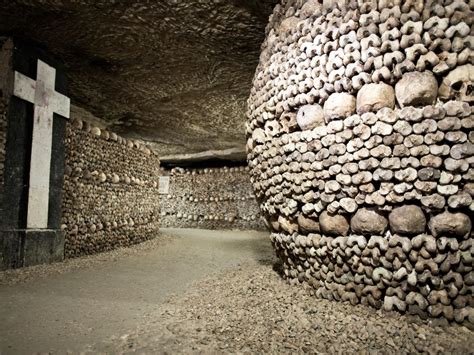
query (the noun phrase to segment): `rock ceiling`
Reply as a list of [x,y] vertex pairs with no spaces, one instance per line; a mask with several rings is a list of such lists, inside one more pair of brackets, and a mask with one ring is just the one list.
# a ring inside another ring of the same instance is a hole
[[70,84],[70,95],[76,105],[85,108],[104,120],[109,128],[125,136],[153,142],[156,149],[164,155],[227,149],[243,149],[245,143],[244,130],[246,103],[264,35],[264,28],[276,0],[137,0],[131,1],[109,0],[0,0],[0,35],[11,35],[39,42],[66,62]]

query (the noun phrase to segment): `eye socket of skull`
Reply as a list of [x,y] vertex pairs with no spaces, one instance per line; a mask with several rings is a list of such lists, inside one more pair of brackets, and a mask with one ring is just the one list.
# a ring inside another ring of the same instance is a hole
[[473,83],[469,81],[457,81],[451,85],[455,98],[465,102],[473,102],[474,100],[473,89]]
[[472,97],[474,96],[473,89],[474,86],[473,83],[468,83],[466,86],[466,96]]
[[467,102],[474,102],[473,88],[474,70],[474,65],[469,64],[458,67],[450,72],[444,79],[439,89],[439,97],[443,100],[455,99]]
[[460,91],[462,89],[463,83],[462,81],[458,81],[456,82],[451,85],[451,88],[455,91]]

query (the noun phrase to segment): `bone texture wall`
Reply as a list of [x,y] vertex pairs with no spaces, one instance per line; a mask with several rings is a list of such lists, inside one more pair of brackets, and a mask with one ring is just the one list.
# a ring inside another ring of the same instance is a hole
[[254,195],[250,181],[249,171],[248,167],[188,169],[178,168],[163,171],[163,175],[170,177],[169,193],[161,195],[161,218],[163,227],[195,228],[212,229],[265,229],[264,224],[260,217],[259,208]]
[[286,1],[276,7],[271,17],[248,104],[247,149],[253,184],[262,211],[272,227],[271,241],[284,265],[284,276],[293,283],[303,283],[318,297],[433,317],[444,317],[450,321],[474,323],[473,292],[474,287],[472,221],[474,182],[473,84],[474,74],[472,43],[473,4],[462,1],[311,1]]
[[138,243],[156,236],[159,228],[159,196],[158,192],[159,174],[159,157],[147,148],[135,141],[125,139],[111,132],[95,127],[77,117],[67,125],[66,141],[66,166],[63,201],[63,228],[66,232],[65,257],[73,257],[101,252]]

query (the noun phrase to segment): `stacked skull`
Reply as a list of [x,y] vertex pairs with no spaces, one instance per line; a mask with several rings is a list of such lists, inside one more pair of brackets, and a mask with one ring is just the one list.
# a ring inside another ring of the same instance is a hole
[[272,243],[283,262],[285,275],[291,281],[310,285],[317,296],[434,317],[442,316],[449,320],[474,323],[472,258],[474,253],[473,239],[471,234],[474,188],[473,80],[474,74],[472,43],[473,5],[462,1],[429,2],[415,1],[309,1],[287,1],[276,7],[271,17],[248,104],[247,148],[251,177],[260,207],[272,230]]
[[161,196],[160,205],[162,227],[221,229],[263,229],[264,225],[260,218],[260,213],[249,179],[249,168],[242,166],[237,167],[195,168],[174,168],[170,170],[163,170],[161,174],[170,177],[169,191]]
[[156,154],[138,142],[123,138],[112,132],[91,126],[89,123],[76,118],[66,126],[65,151],[65,175],[64,182],[62,228],[66,231],[65,250],[65,257],[73,257],[101,252],[138,243],[156,236],[159,228],[159,196],[158,192],[159,174],[159,160]]

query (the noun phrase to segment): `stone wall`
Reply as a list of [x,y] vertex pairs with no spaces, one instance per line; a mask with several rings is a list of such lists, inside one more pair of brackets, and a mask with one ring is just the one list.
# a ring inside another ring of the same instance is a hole
[[6,116],[7,112],[7,103],[5,99],[0,95],[0,196],[3,191],[4,171],[5,155],[6,141],[7,125],[7,120]]
[[271,18],[248,104],[247,141],[248,158],[257,198],[272,229],[272,243],[283,262],[285,275],[291,282],[309,284],[315,296],[432,317],[442,317],[459,322],[474,322],[472,218],[474,187],[473,79],[472,22],[473,10],[467,2],[426,2],[372,1],[352,2],[287,1],[276,7]]
[[169,192],[161,195],[161,217],[163,227],[195,228],[212,229],[263,229],[264,225],[261,219],[258,204],[257,205],[250,181],[249,171],[247,167],[189,169],[177,168],[163,171],[163,175],[170,177]]
[[[6,117],[7,111],[7,105],[6,101],[4,97],[0,95],[0,200],[3,199],[4,183],[4,175],[5,151],[6,147],[7,121]],[[0,245],[0,271],[3,267],[4,253],[4,248],[1,242]],[[0,212],[2,212],[1,207],[0,208]]]
[[4,172],[4,167],[6,150],[7,122],[7,109],[9,97],[9,84],[10,62],[11,50],[10,46],[3,46],[6,41],[6,38],[0,37],[0,197],[3,192]]
[[123,246],[128,246],[155,237],[159,227],[159,196],[158,192],[159,172],[159,160],[156,154],[138,143],[118,136],[114,133],[94,127],[77,117],[67,126],[66,141],[66,168],[64,186],[62,228],[66,230],[65,257],[72,257],[106,251]]

